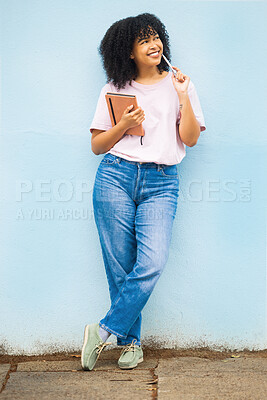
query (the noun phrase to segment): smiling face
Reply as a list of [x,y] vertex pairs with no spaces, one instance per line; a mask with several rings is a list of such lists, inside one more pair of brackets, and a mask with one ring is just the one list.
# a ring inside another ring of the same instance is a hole
[[130,58],[134,60],[135,63],[139,69],[143,67],[156,66],[161,63],[161,56],[163,52],[163,44],[159,36],[156,32],[152,32],[149,36],[145,37],[140,36],[134,41],[133,48],[131,53]]

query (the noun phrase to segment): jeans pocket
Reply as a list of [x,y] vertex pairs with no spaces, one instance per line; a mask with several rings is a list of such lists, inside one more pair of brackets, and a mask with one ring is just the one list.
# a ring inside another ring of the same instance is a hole
[[165,177],[176,179],[178,178],[178,172],[177,165],[175,164],[173,165],[161,165],[160,170],[161,175]]
[[101,163],[111,165],[116,163],[117,161],[117,157],[111,154],[107,153],[107,155],[106,153],[101,162]]

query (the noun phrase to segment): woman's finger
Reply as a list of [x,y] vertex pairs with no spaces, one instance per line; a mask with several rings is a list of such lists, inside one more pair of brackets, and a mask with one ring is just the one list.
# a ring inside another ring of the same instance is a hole
[[140,108],[142,107],[138,107],[136,110],[131,112],[131,115],[135,116],[136,115],[139,113],[145,112]]
[[128,106],[125,110],[124,113],[128,113],[133,107],[133,105]]
[[177,80],[184,81],[186,79],[186,75],[184,75],[180,69],[174,66],[173,67],[173,68],[176,72],[175,79]]
[[145,119],[146,118],[142,117],[137,119],[138,124],[142,123]]
[[181,81],[185,80],[186,76],[187,75],[185,75],[181,72],[179,72],[178,74],[177,72],[176,79],[183,80]]

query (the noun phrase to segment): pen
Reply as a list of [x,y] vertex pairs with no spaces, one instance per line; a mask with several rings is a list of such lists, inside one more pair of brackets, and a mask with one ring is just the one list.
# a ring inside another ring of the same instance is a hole
[[172,70],[172,71],[174,74],[176,78],[176,72],[172,67],[170,63],[166,57],[165,57],[163,53],[162,56],[166,62]]

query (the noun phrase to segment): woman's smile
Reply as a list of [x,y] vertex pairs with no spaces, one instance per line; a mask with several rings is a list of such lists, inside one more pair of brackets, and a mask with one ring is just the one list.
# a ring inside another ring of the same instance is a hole
[[156,52],[149,53],[148,56],[155,58],[157,58],[160,54],[160,52],[158,51],[154,51]]

